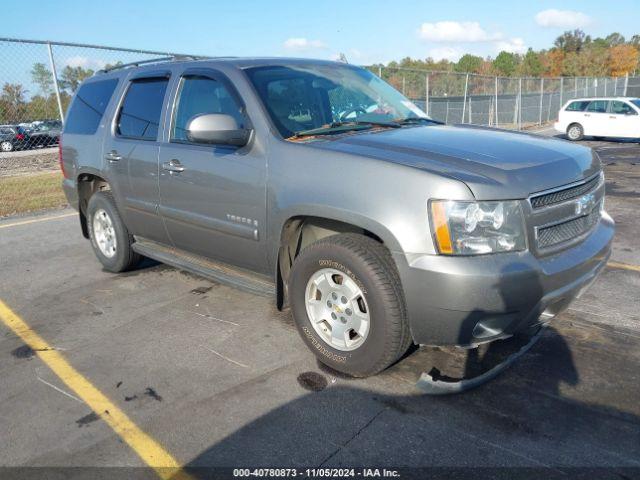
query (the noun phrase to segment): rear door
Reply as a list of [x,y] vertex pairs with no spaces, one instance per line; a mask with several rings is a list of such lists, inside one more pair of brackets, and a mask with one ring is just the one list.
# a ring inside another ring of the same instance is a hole
[[562,127],[566,130],[568,126],[574,123],[578,123],[582,124],[584,119],[584,111],[590,102],[582,100],[577,100],[569,103],[564,110],[560,112],[559,117],[559,122],[564,126]]
[[[266,155],[253,138],[245,147],[193,143],[186,136],[186,127],[189,120],[198,114],[221,113],[233,116],[240,127],[249,128],[250,122],[242,100],[225,76],[212,69],[186,69],[177,83],[172,116],[167,132],[169,141],[160,148],[160,210],[172,241],[175,247],[267,274],[265,234],[266,214]],[[178,166],[182,171],[176,171],[172,166]]]
[[631,138],[636,138],[640,137],[640,116],[636,110],[629,104],[623,101],[617,100],[613,100],[610,102],[608,119],[610,132],[608,136],[614,137]]
[[131,78],[116,112],[111,134],[106,138],[104,149],[104,163],[110,180],[114,186],[118,206],[127,226],[133,234],[164,243],[169,243],[168,237],[158,210],[159,193],[158,188],[158,163],[162,118],[169,79],[168,72],[148,72],[140,76]]
[[584,129],[584,134],[590,136],[608,136],[609,128],[608,115],[607,113],[609,101],[607,100],[592,100],[587,106],[583,115],[583,120],[582,124]]

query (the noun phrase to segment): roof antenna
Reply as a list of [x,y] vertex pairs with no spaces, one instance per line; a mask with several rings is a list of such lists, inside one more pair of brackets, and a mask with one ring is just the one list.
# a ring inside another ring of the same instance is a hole
[[337,61],[340,62],[348,64],[349,63],[345,54],[341,52],[338,57]]

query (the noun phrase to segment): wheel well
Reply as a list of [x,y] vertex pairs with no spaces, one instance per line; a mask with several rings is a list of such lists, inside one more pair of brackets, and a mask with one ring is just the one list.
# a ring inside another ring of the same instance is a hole
[[322,217],[302,216],[289,218],[283,226],[280,238],[280,247],[278,253],[278,261],[276,278],[277,294],[277,306],[280,311],[288,305],[288,279],[294,260],[306,246],[326,237],[343,233],[357,233],[371,238],[382,244],[385,244],[380,237],[368,230],[352,224]]
[[93,194],[99,191],[106,191],[111,190],[109,183],[104,179],[96,175],[90,174],[81,174],[78,178],[78,188],[79,210],[81,226],[83,235],[85,238],[89,238],[88,226],[87,225],[86,213],[89,200]]

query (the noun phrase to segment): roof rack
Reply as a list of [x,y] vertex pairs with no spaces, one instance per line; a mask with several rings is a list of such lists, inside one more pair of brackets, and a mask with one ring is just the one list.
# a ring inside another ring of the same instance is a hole
[[171,55],[164,57],[160,57],[123,64],[119,64],[102,69],[97,71],[96,73],[106,73],[121,69],[135,67],[148,64],[157,63],[176,61],[193,60],[200,60],[204,59],[211,58],[206,56],[182,55]]

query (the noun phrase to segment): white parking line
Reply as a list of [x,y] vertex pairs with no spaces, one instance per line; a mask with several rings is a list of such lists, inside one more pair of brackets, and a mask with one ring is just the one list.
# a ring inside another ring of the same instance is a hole
[[533,133],[540,133],[551,132],[555,132],[555,131],[554,127],[547,127],[537,130],[529,130]]
[[77,215],[76,211],[71,213],[68,213],[60,215],[41,217],[31,219],[22,221],[12,222],[4,224],[0,224],[0,229],[36,223],[52,220],[60,219],[69,217]]

